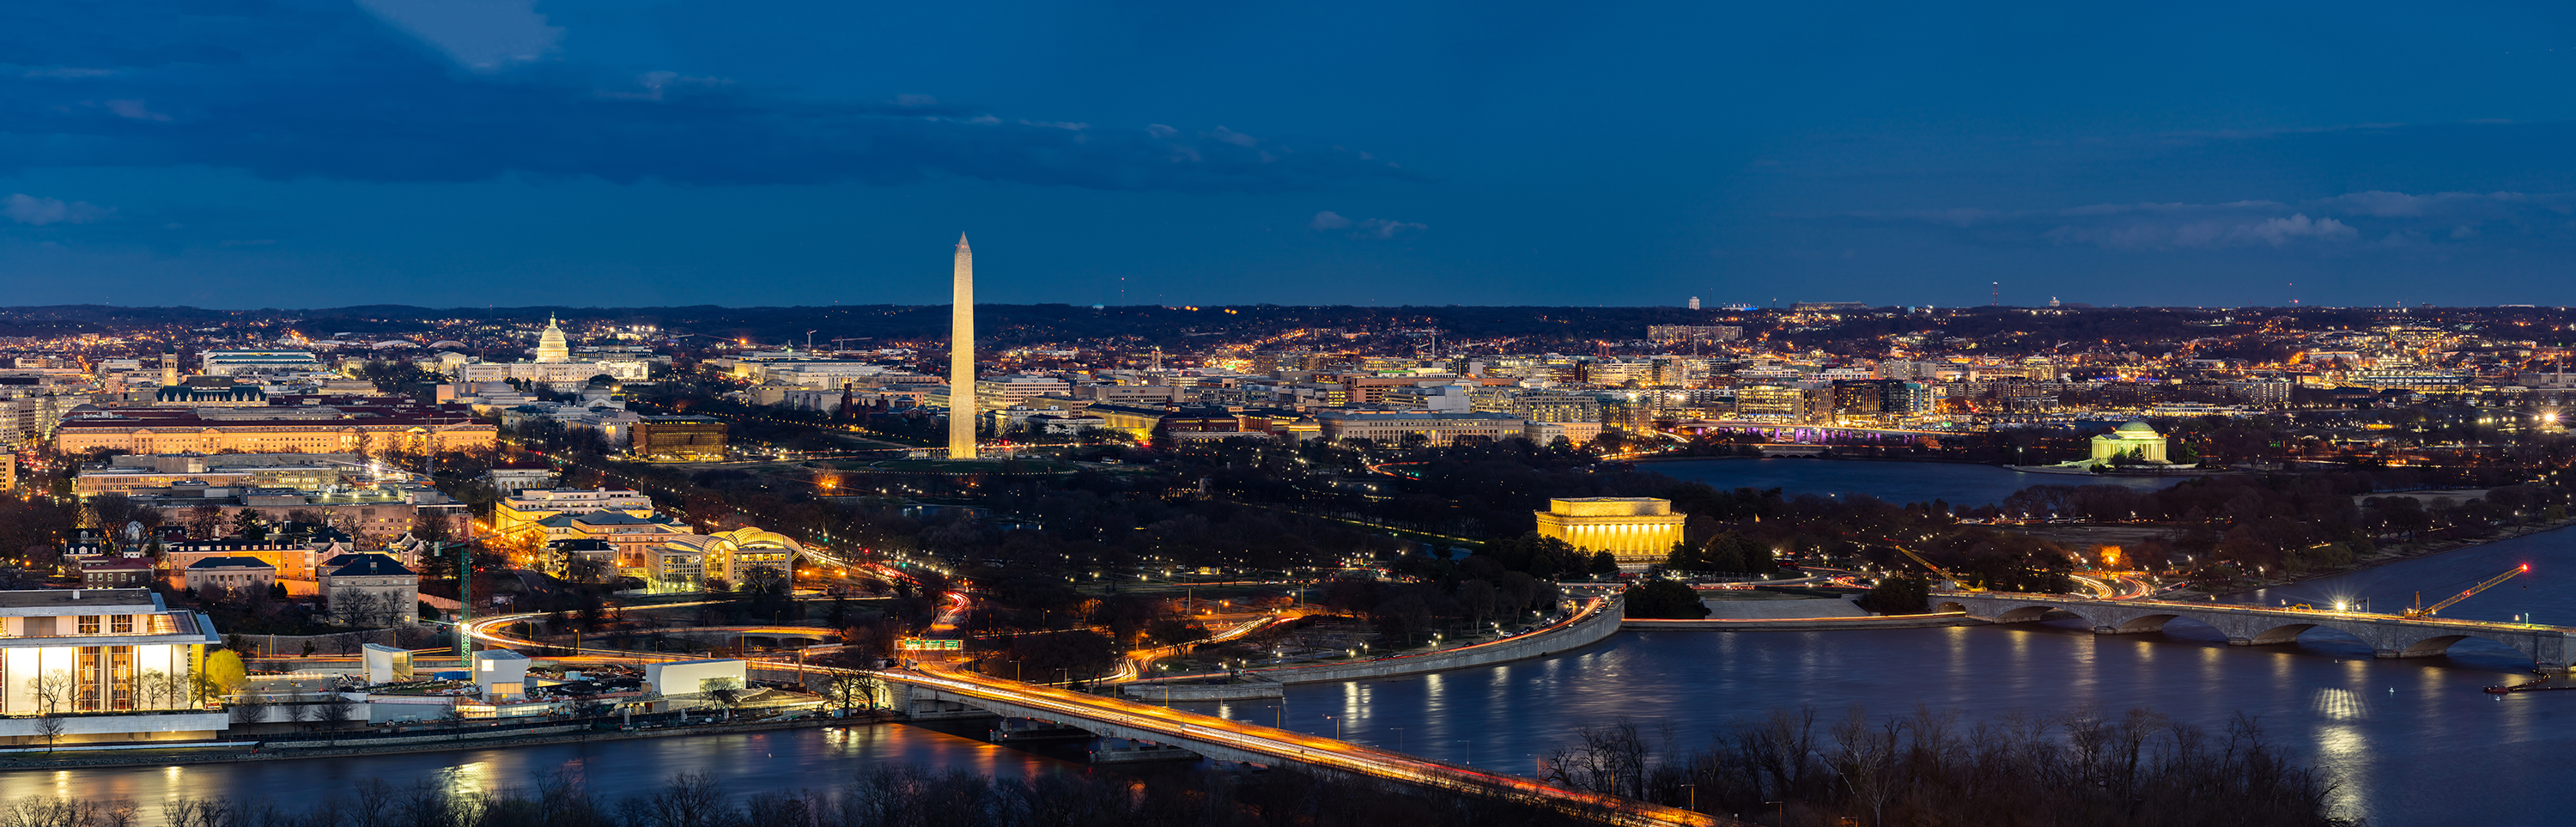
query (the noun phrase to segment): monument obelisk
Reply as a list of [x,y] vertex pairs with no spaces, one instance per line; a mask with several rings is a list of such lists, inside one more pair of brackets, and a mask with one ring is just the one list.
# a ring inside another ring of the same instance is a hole
[[953,460],[977,459],[977,422],[979,412],[975,397],[975,373],[972,264],[971,250],[962,232],[954,257],[952,312],[952,333],[949,380],[949,428],[948,457]]

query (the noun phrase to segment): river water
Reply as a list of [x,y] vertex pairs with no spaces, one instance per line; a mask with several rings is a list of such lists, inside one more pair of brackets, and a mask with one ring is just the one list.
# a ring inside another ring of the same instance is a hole
[[[1559,657],[1402,679],[1296,686],[1282,703],[1182,705],[1202,711],[1320,734],[1435,757],[1524,774],[1579,727],[1632,717],[1693,747],[1730,721],[1805,703],[1834,718],[1854,704],[1881,715],[1905,712],[1918,703],[1977,719],[2017,711],[2046,714],[2093,707],[2114,713],[2141,705],[2216,732],[2237,712],[2255,715],[2273,739],[2339,774],[2338,802],[2379,826],[2554,823],[2556,785],[2576,762],[2576,692],[2486,696],[2481,687],[2523,677],[2529,662],[2509,647],[2472,639],[2443,657],[2376,661],[2359,641],[2316,630],[2293,646],[2229,647],[2213,628],[2177,620],[2163,633],[2101,637],[2070,624],[1802,633],[1631,632]],[[192,766],[0,772],[0,800],[34,795],[136,800],[155,824],[158,801],[177,795],[318,798],[367,778],[482,788],[520,786],[535,773],[570,768],[609,795],[648,789],[675,771],[711,770],[739,791],[831,788],[865,767],[901,761],[1008,776],[1086,769],[1065,746],[1037,756],[915,726],[887,725],[426,754]],[[2576,573],[2576,530],[2535,535],[2239,597],[2264,603],[2366,598],[2391,611],[2420,587],[2432,598],[2525,562],[2533,572],[2447,611],[2446,616],[2499,620],[2521,613],[2576,626],[2576,602],[2559,573]]]
[[1978,506],[1996,503],[2017,490],[2041,484],[2076,485],[2101,484],[2119,485],[2144,491],[2167,487],[2178,480],[2171,478],[2033,474],[1996,466],[1963,463],[1899,462],[1797,458],[1733,458],[1639,462],[1637,468],[1683,480],[1703,482],[1722,489],[1749,487],[1758,489],[1781,488],[1790,496],[1801,494],[1863,494],[1899,505],[1943,499],[1950,504]]

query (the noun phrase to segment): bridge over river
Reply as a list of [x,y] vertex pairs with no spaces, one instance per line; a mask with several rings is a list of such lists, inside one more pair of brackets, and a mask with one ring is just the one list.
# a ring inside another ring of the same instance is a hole
[[[1749,827],[1746,823],[1692,811],[1548,785],[1533,779],[1363,746],[1345,741],[1168,708],[960,671],[933,662],[916,669],[858,670],[753,660],[748,665],[773,674],[853,674],[880,680],[898,695],[891,706],[918,717],[943,717],[967,707],[997,716],[1050,722],[1108,737],[1176,747],[1211,759],[1267,766],[1293,764],[1348,776],[1404,782],[1527,803],[1595,821],[1625,827]],[[544,616],[531,613],[477,619],[466,624],[465,633],[487,644],[557,653],[569,650],[509,633],[512,626]],[[573,657],[624,662],[649,662],[673,658],[646,653],[581,647]],[[1619,607],[1596,603],[1591,611],[1610,613],[1614,629]]]
[[2232,645],[2262,645],[2290,643],[2309,630],[2322,628],[2350,635],[2370,645],[2379,659],[2438,656],[2460,640],[2478,638],[2506,644],[2529,656],[2540,671],[2564,671],[2571,667],[2570,637],[2576,627],[2490,622],[2341,611],[2168,601],[2094,599],[2064,595],[1981,592],[1935,592],[1929,602],[1936,611],[1964,611],[1969,617],[1995,623],[2034,622],[2061,611],[2087,621],[2098,634],[2121,634],[2159,631],[2170,621],[2182,617],[2216,627]]

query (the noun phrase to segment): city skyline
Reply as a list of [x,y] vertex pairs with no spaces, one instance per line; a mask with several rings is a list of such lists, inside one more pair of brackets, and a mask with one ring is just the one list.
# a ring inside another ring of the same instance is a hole
[[2576,298],[2557,276],[2576,260],[2565,87],[2576,50],[2550,41],[2571,12],[2534,4],[2439,18],[2359,7],[2333,19],[2176,7],[2155,18],[1866,8],[1853,14],[1654,5],[1572,18],[1532,8],[1173,16],[1145,10],[1092,14],[1021,5],[891,10],[677,5],[656,16],[588,2],[281,1],[170,4],[162,26],[133,29],[115,12],[74,3],[40,7],[7,33],[0,101],[16,113],[0,134],[0,266],[20,277],[21,303],[185,304],[210,307],[939,303],[932,240],[963,226],[988,239],[988,297],[1073,304],[1625,305],[1833,300],[1948,306],[1984,304],[1997,281],[2005,304],[2198,305],[2564,304]]

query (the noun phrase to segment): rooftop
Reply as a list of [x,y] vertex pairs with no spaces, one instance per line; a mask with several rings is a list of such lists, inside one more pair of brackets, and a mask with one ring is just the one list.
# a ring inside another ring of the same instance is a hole
[[0,614],[28,614],[24,612],[7,612],[13,609],[63,609],[104,610],[110,607],[134,607],[139,611],[164,611],[159,597],[147,589],[57,589],[0,591]]

